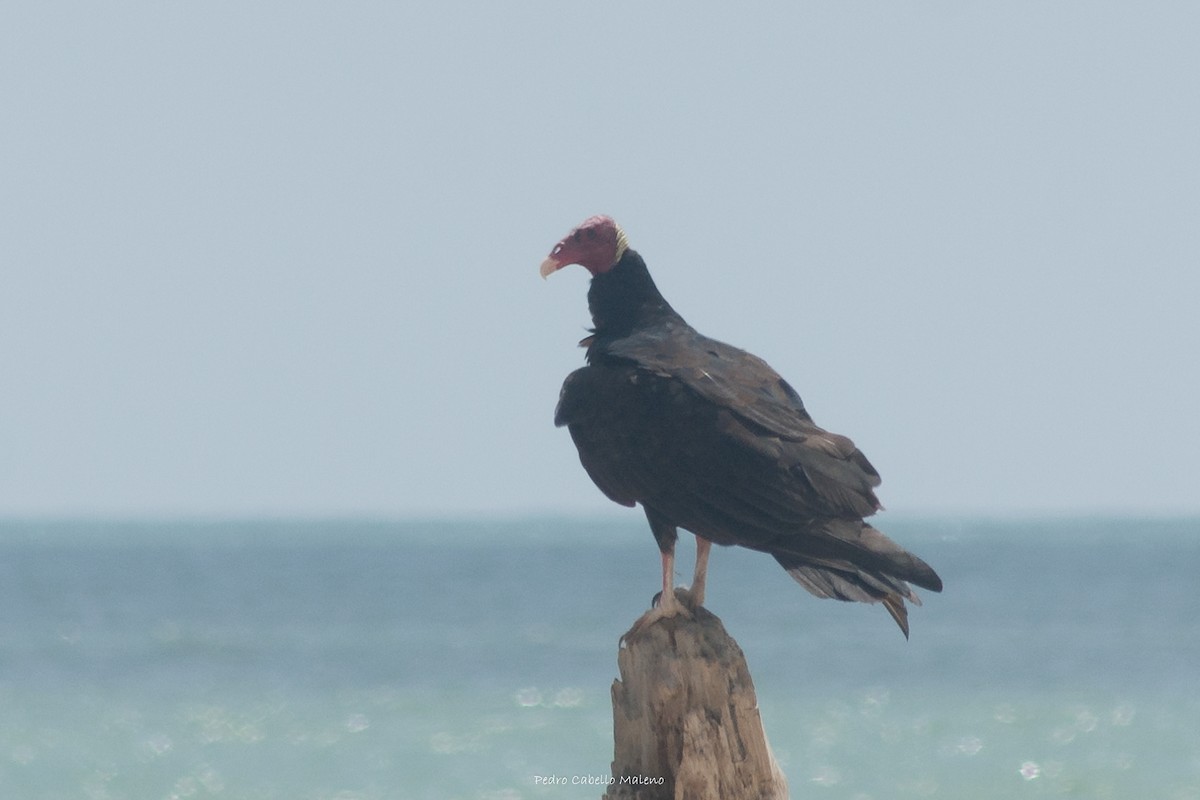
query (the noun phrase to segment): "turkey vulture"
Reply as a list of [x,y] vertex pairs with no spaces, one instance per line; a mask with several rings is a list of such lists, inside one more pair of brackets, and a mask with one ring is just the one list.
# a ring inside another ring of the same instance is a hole
[[[908,637],[906,599],[920,604],[909,583],[939,592],[943,584],[932,568],[863,521],[881,507],[873,491],[880,476],[849,438],[825,431],[814,423],[797,392],[759,357],[702,335],[685,322],[659,292],[641,256],[630,247],[621,228],[607,215],[586,219],[554,247],[539,269],[543,278],[566,265],[580,264],[592,274],[587,302],[595,325],[585,345],[587,365],[571,373],[563,383],[554,423],[568,428],[587,474],[608,498],[628,507],[641,503],[662,557],[662,597],[639,625],[702,604],[710,544],[738,545],[771,555],[797,582],[817,597],[883,604]],[[673,589],[674,548],[679,527],[696,535],[697,555],[693,587],[678,600]]]

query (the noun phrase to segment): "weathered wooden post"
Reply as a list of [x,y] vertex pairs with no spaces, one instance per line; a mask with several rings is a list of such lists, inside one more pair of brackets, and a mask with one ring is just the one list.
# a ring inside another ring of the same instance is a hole
[[742,651],[716,616],[701,607],[690,616],[678,615],[633,629],[623,637],[618,655],[620,678],[613,683],[614,745],[613,780],[603,800],[781,800],[788,797],[787,783],[771,752],[761,722],[754,688]]

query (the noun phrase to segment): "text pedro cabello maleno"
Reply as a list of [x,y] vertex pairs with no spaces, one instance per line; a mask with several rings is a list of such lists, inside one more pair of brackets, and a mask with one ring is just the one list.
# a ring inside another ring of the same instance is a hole
[[533,779],[534,785],[585,785],[592,786],[625,785],[663,785],[665,780],[663,777],[655,777],[639,775],[623,775],[618,778],[611,775],[574,775],[570,776],[548,775],[534,775]]

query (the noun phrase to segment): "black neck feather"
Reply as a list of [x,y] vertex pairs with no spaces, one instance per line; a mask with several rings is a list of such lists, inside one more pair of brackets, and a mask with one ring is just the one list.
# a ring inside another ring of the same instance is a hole
[[597,337],[608,339],[623,337],[639,329],[674,319],[680,319],[658,290],[641,256],[632,250],[627,250],[620,261],[611,269],[593,277],[588,294],[588,301]]

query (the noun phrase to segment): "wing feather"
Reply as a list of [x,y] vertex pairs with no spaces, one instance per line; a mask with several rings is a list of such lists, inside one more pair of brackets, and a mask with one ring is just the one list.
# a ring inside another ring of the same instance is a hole
[[878,473],[850,438],[826,431],[815,424],[794,389],[763,360],[743,350],[706,338],[683,323],[639,332],[606,346],[604,356],[633,365],[689,391],[678,393],[681,403],[707,402],[718,415],[716,425],[733,446],[760,454],[808,485],[814,493],[812,510],[835,515],[867,516],[881,507],[872,489],[881,483]]
[[914,598],[905,581],[940,590],[940,582],[933,570],[861,520],[880,508],[872,489],[880,483],[878,474],[849,438],[822,430],[811,420],[795,392],[760,360],[714,342],[712,347],[686,348],[688,358],[673,359],[666,350],[632,361],[627,357],[594,362],[568,377],[561,395],[555,422],[569,427],[585,469],[605,494],[626,506],[639,502],[690,531],[719,544],[736,544],[773,554],[803,586],[822,596],[878,602]]

